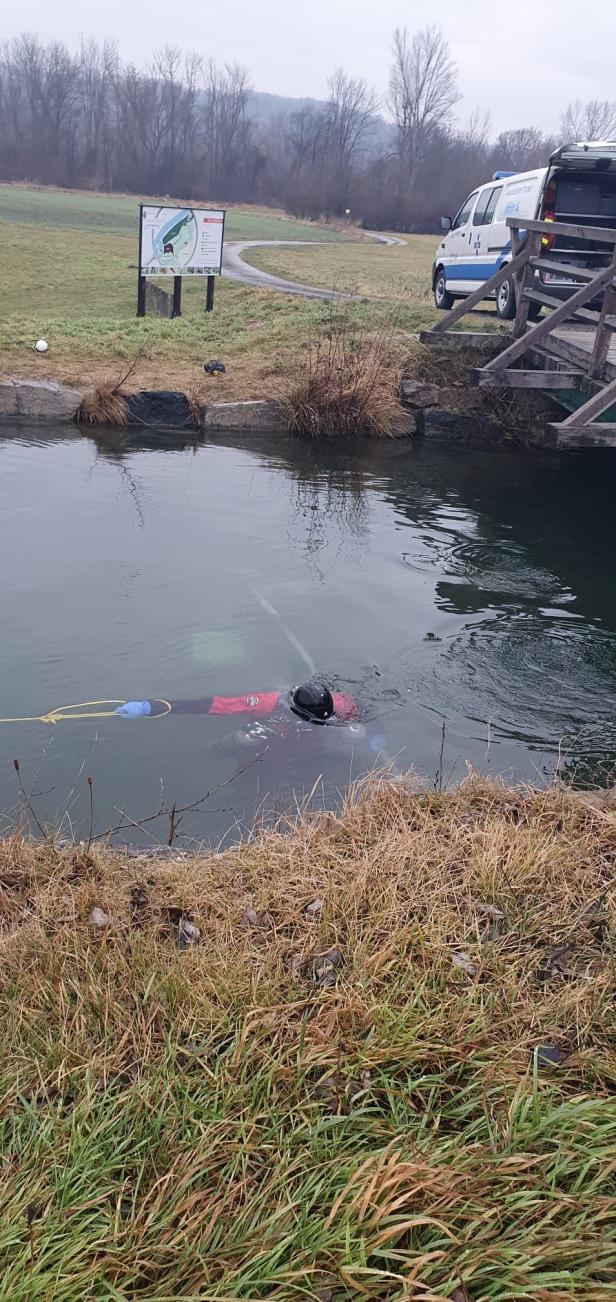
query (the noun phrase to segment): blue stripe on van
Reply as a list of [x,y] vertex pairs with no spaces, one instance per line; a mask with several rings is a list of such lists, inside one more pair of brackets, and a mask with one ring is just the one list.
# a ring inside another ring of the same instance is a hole
[[499,270],[502,259],[492,263],[473,261],[466,263],[458,263],[454,262],[444,267],[446,279],[479,281],[487,279]]

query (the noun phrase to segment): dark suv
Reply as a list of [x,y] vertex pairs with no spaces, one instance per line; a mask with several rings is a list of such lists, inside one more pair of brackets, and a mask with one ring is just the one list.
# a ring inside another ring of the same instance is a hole
[[[616,142],[589,142],[561,146],[550,156],[550,169],[546,181],[539,217],[543,220],[595,227],[616,228]],[[542,256],[597,272],[613,258],[614,246],[591,238],[580,239],[559,234],[544,237]],[[553,297],[563,299],[571,296],[585,281],[571,279],[561,274],[542,270],[537,277],[537,286]]]

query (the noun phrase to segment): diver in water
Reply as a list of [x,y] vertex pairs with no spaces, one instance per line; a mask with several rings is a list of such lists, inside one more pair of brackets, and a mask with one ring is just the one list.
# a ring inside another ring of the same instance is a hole
[[291,740],[301,744],[319,734],[319,743],[327,749],[347,749],[366,744],[372,755],[381,749],[382,738],[368,738],[365,726],[360,721],[358,703],[352,696],[330,690],[323,682],[309,681],[286,693],[274,692],[252,693],[237,697],[210,696],[192,700],[158,700],[128,701],[114,712],[124,718],[154,717],[166,713],[232,717],[242,715],[248,717],[248,722],[223,741],[227,748],[257,748]]

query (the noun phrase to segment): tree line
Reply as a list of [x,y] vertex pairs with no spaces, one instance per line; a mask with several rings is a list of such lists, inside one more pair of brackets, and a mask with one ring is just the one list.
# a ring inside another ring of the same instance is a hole
[[477,110],[463,127],[455,121],[460,96],[456,66],[441,29],[432,25],[413,33],[398,28],[393,35],[389,95],[382,104],[366,82],[338,68],[330,76],[326,101],[279,113],[261,127],[254,118],[249,70],[236,64],[220,67],[197,53],[166,46],[144,70],[121,60],[116,43],[83,40],[76,53],[60,41],[44,41],[26,33],[0,46],[0,178],[88,189],[180,196],[219,202],[240,201],[279,204],[295,215],[316,218],[350,215],[368,227],[407,230],[435,230],[441,213],[452,213],[470,189],[498,169],[524,170],[547,162],[550,152],[564,140],[616,137],[616,101],[572,102],[563,112],[558,136],[545,135],[538,127],[514,128],[491,140],[490,118]]

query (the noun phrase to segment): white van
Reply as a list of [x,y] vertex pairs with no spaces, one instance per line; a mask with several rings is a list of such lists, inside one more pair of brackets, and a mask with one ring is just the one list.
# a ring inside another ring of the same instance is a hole
[[[616,227],[616,141],[574,143],[561,146],[551,155],[548,166],[524,173],[496,172],[491,181],[475,189],[465,201],[454,220],[442,218],[443,227],[448,233],[440,244],[433,264],[432,283],[436,307],[449,310],[457,298],[468,296],[512,258],[510,232],[505,220],[511,216],[578,224],[587,227]],[[596,271],[607,264],[612,255],[610,246],[591,237],[582,238],[559,235],[543,239],[542,259]],[[545,268],[536,273],[535,287],[552,298],[565,299],[575,293],[581,282],[557,269],[553,273]],[[498,316],[509,320],[515,316],[515,292],[512,280],[508,280],[497,290],[496,301]],[[530,302],[529,317],[536,320],[541,311],[540,303]]]
[[[505,222],[510,215],[535,219],[540,211],[549,167],[525,173],[496,172],[490,182],[474,190],[465,201],[454,219],[442,218],[442,225],[449,232],[439,245],[433,265],[432,283],[436,307],[448,310],[454,305],[455,299],[467,296],[476,290],[512,258],[511,233]],[[511,282],[506,280],[496,295],[497,313],[502,319],[512,319],[515,314],[515,297]],[[531,318],[542,310],[538,304],[531,304]]]

